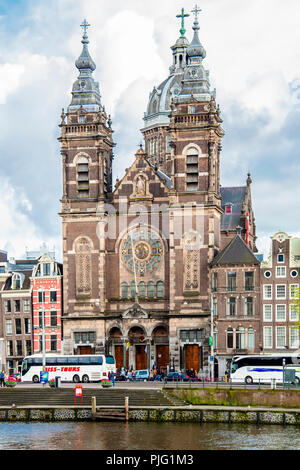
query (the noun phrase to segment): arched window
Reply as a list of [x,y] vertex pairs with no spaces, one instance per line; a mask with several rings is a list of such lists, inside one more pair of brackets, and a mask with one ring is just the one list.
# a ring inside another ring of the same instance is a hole
[[22,285],[21,276],[19,273],[14,273],[12,279],[12,289],[21,289]]
[[89,197],[89,162],[88,158],[84,156],[80,156],[77,162],[77,186],[78,196],[81,197]]
[[145,298],[146,296],[146,287],[145,282],[140,282],[139,285],[139,297],[141,298]]
[[124,281],[121,285],[121,295],[123,299],[127,299],[128,297],[128,284],[125,282]]
[[193,148],[188,149],[186,156],[186,187],[187,191],[197,191],[198,189],[198,175],[199,171],[198,166],[199,155],[197,149],[192,147]]
[[238,327],[236,331],[236,349],[244,349],[245,347],[245,329],[242,327]]
[[252,328],[248,328],[248,338],[247,336],[248,344],[248,349],[253,350],[255,349],[255,336],[254,329]]
[[157,284],[157,297],[159,298],[163,298],[164,296],[164,283],[161,281],[160,280]]
[[149,281],[148,286],[148,296],[149,298],[153,298],[156,297],[155,286],[154,282],[153,281]]

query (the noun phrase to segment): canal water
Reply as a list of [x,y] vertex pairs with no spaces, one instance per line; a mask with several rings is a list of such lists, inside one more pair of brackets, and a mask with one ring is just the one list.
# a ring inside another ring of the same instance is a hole
[[212,424],[146,423],[0,423],[0,450],[294,450],[300,450],[300,430],[294,426],[267,425],[263,426],[231,424]]

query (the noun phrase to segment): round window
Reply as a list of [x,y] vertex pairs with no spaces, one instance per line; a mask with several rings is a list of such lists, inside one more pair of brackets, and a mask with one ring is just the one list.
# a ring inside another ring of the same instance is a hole
[[298,271],[296,270],[292,270],[291,272],[291,276],[294,278],[298,276]]
[[265,271],[264,275],[266,278],[270,278],[271,276],[271,271]]

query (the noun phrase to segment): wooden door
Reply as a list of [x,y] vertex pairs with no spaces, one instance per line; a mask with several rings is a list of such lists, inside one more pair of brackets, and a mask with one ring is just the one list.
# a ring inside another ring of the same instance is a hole
[[[122,345],[115,345],[115,356],[116,366],[117,370],[121,370],[121,369],[123,366],[123,350],[124,346]],[[128,370],[128,363],[129,351],[127,348],[126,353],[126,366],[125,366]]]
[[193,369],[198,371],[199,369],[200,364],[199,357],[199,347],[196,345],[187,345],[186,348],[185,353],[185,357],[186,369]]
[[156,348],[156,361],[157,367],[162,373],[162,371],[165,372],[167,367],[168,366],[170,361],[169,358],[169,346],[167,345],[157,345]]
[[147,369],[147,354],[145,350],[145,345],[136,345],[136,370],[140,370]]
[[87,355],[94,354],[93,349],[91,346],[79,346],[78,349],[78,354],[81,355]]

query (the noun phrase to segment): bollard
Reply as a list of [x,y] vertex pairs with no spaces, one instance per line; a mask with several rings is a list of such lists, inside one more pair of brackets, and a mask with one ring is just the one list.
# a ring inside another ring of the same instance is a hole
[[96,398],[94,395],[92,398],[92,414],[95,414],[96,412]]
[[125,415],[126,423],[129,419],[129,397],[125,397]]

